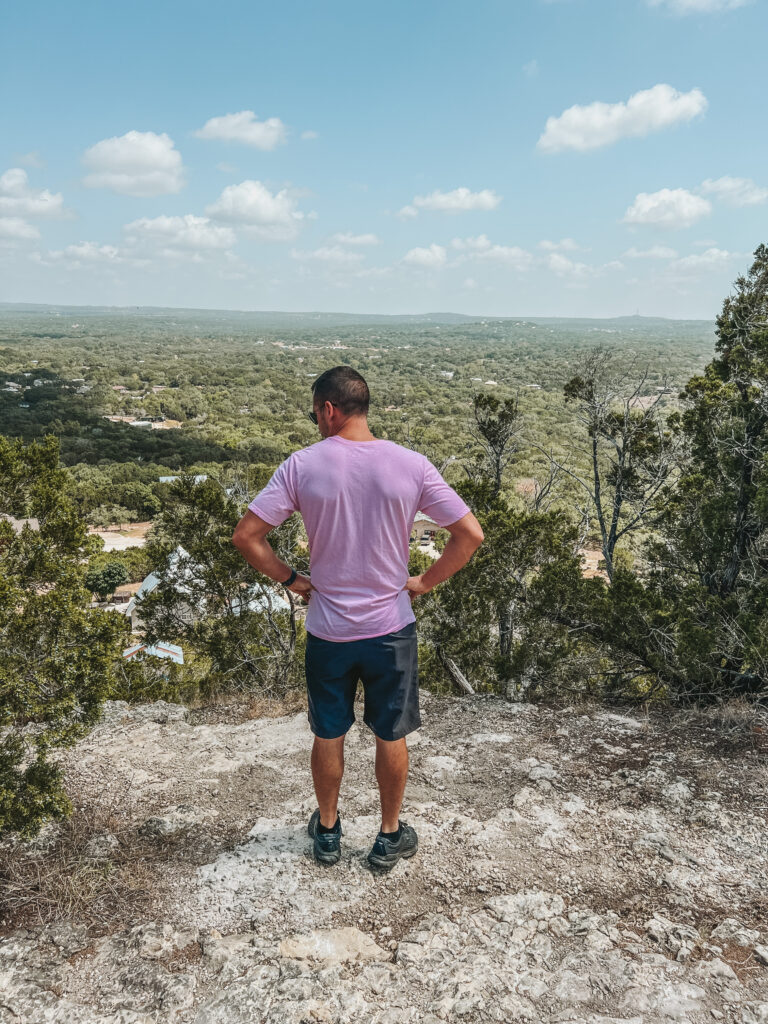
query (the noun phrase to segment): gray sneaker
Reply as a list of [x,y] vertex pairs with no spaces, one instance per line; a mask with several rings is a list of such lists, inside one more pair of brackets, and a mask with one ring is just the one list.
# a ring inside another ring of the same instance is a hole
[[320,820],[320,812],[317,808],[311,816],[308,826],[308,834],[314,838],[313,851],[316,861],[327,864],[333,864],[339,861],[341,855],[340,848],[340,840],[342,833],[340,821],[338,830],[330,833],[318,833],[318,827]]
[[367,858],[368,862],[374,867],[388,869],[394,866],[401,857],[406,858],[412,857],[418,850],[418,839],[415,829],[406,823],[399,821],[401,832],[399,840],[394,841],[379,833]]

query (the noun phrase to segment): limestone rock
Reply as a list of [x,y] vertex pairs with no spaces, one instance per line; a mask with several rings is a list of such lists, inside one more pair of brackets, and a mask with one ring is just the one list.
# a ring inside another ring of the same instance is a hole
[[390,960],[390,954],[377,945],[370,936],[353,927],[344,927],[339,929],[312,932],[308,934],[289,937],[281,941],[279,947],[280,955],[289,958],[319,960],[329,963],[336,963],[360,960]]
[[732,942],[744,947],[753,946],[760,940],[760,933],[755,930],[747,928],[734,918],[727,918],[712,931],[712,938],[719,941]]

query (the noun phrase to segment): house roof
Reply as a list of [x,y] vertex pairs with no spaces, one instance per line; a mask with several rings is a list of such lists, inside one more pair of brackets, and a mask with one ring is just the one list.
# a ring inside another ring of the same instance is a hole
[[134,644],[123,651],[123,657],[130,660],[141,652],[160,658],[170,658],[174,663],[184,665],[184,659],[183,651],[180,646],[170,643],[159,641],[154,645],[149,645],[139,642]]

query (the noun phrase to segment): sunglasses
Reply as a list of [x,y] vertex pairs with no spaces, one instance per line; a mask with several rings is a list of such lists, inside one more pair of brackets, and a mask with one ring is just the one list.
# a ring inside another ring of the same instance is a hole
[[[308,413],[308,416],[312,423],[316,425],[318,424],[317,414],[313,411]],[[330,405],[338,406],[338,403],[331,402]]]

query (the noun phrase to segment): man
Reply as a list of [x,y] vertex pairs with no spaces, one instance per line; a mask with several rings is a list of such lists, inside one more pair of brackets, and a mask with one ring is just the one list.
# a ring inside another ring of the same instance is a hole
[[[309,414],[324,439],[291,455],[277,469],[266,487],[256,495],[234,533],[232,541],[252,566],[307,601],[305,660],[309,724],[315,736],[310,763],[318,805],[309,822],[316,859],[326,864],[339,861],[341,826],[337,803],[344,765],[344,738],[355,719],[353,705],[358,679],[364,684],[364,720],[376,737],[375,769],[381,797],[381,829],[367,858],[372,867],[387,868],[417,852],[416,830],[399,818],[408,770],[406,735],[420,726],[416,629],[412,601],[461,569],[483,540],[482,530],[474,514],[425,457],[390,441],[375,438],[368,426],[369,390],[363,377],[349,366],[338,366],[324,372],[313,384],[313,412]],[[417,511],[425,512],[452,535],[440,557],[421,575],[408,577],[410,531]],[[274,554],[266,535],[297,510],[301,512],[309,540],[311,577],[299,574]]]

